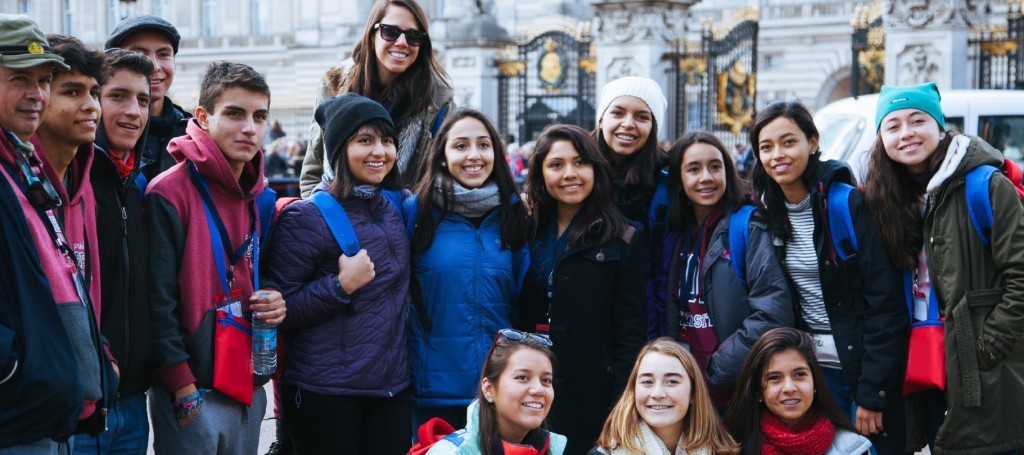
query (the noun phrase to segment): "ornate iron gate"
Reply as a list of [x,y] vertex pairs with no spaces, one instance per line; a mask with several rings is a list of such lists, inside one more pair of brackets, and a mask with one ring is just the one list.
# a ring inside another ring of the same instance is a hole
[[499,101],[498,128],[507,134],[515,132],[520,143],[536,139],[545,126],[555,123],[565,123],[577,125],[589,130],[594,128],[595,79],[596,65],[593,44],[589,35],[589,23],[575,25],[575,34],[564,27],[542,31],[531,38],[524,39],[518,44],[502,50],[497,60],[499,71]]
[[675,63],[670,71],[675,90],[675,136],[693,130],[706,130],[714,132],[729,146],[746,142],[744,134],[753,119],[756,107],[756,85],[758,21],[747,20],[736,25],[723,39],[714,39],[709,22],[702,22],[702,37],[697,51],[696,45],[689,45],[686,52],[674,55]]
[[881,11],[881,2],[876,2],[870,6],[857,9],[853,20],[851,73],[850,95],[854,97],[879,92],[884,81],[885,61],[885,33],[883,27]]
[[1020,90],[1024,89],[1024,15],[1021,10],[1021,2],[1010,2],[1006,25],[995,26],[987,30],[980,30],[970,42],[976,48],[977,62],[977,87],[983,89],[1005,89]]

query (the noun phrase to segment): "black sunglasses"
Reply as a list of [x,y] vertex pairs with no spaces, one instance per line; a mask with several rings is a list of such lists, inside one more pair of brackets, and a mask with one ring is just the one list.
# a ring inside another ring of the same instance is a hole
[[411,46],[418,47],[424,43],[428,38],[427,33],[421,31],[409,29],[410,30],[404,30],[396,26],[385,24],[379,22],[373,25],[375,30],[380,30],[380,34],[383,39],[390,42],[397,41],[401,34],[405,34],[407,44]]
[[552,347],[553,345],[552,341],[545,336],[537,334],[525,332],[509,328],[498,330],[498,336],[500,336],[510,340],[520,342],[525,340],[528,338],[532,339],[547,347]]

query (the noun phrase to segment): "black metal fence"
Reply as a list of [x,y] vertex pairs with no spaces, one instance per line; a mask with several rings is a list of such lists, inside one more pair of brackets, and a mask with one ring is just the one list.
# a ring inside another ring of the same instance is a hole
[[1022,14],[1020,2],[1010,2],[1009,7],[1006,26],[993,27],[976,31],[974,37],[970,42],[975,49],[975,54],[977,58],[977,75],[976,84],[979,89],[995,89],[1020,90],[1024,89],[1024,14]]
[[755,20],[747,20],[737,25],[721,39],[714,39],[710,26],[703,27],[699,48],[667,56],[675,62],[671,67],[669,76],[674,87],[674,112],[675,124],[669,132],[677,137],[690,130],[711,130],[729,146],[746,143],[745,135],[756,110],[757,41],[759,26]]

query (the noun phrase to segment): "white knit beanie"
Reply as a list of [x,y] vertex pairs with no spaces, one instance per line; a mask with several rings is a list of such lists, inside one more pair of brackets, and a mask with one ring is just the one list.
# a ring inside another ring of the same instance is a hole
[[658,128],[665,128],[664,116],[667,105],[667,100],[658,84],[650,78],[629,76],[614,80],[606,84],[602,89],[598,108],[596,112],[596,125],[600,126],[600,121],[607,109],[615,99],[624,96],[632,96],[640,99],[646,103],[653,115]]

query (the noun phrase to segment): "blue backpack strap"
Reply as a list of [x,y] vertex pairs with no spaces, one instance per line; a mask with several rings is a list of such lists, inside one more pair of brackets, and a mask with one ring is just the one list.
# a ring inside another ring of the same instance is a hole
[[828,192],[827,218],[833,246],[838,256],[845,262],[853,261],[856,257],[858,246],[849,203],[849,199],[854,187],[848,184],[836,182],[830,185]]
[[269,187],[265,187],[261,193],[256,198],[255,202],[257,207],[260,227],[260,235],[262,238],[261,242],[265,243],[268,236],[276,207],[275,206],[277,198],[276,192]]
[[407,199],[405,194],[400,190],[383,190],[382,194],[401,214],[405,227],[407,238],[411,240],[413,235],[415,226],[416,204],[416,199],[411,197]]
[[148,184],[148,180],[145,175],[140,171],[136,176],[134,181],[136,185],[139,189],[141,194],[145,194]]
[[336,241],[346,256],[353,256],[359,252],[360,246],[353,227],[344,209],[338,201],[330,194],[324,191],[320,191],[315,193],[309,198],[320,211],[333,235]]
[[749,242],[749,227],[750,219],[757,207],[749,205],[741,205],[732,215],[730,219],[729,230],[729,238],[730,258],[731,264],[737,276],[742,284],[746,287],[748,286],[745,274],[745,267],[746,249]]
[[447,103],[442,105],[431,127],[431,135],[436,137],[438,131],[446,115],[447,109]]
[[654,191],[649,211],[649,226],[653,229],[658,223],[667,224],[668,191],[667,186],[667,179],[668,175],[666,170],[662,170],[657,175],[657,185]]
[[1000,170],[992,165],[981,165],[968,172],[966,179],[966,187],[967,207],[971,221],[983,244],[989,246],[993,216],[989,190],[989,182],[991,177]]

